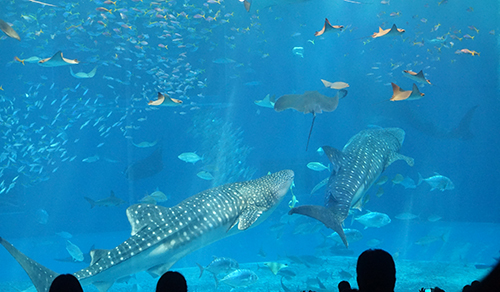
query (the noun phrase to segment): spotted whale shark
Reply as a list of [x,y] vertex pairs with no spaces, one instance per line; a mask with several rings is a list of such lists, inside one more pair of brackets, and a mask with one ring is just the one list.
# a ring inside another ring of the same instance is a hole
[[[82,285],[92,284],[101,292],[107,291],[116,280],[141,271],[146,271],[155,276],[160,276],[182,257],[209,244],[257,225],[267,218],[281,202],[291,186],[295,173],[290,170],[284,170],[253,180],[228,184],[204,191],[186,199],[177,205],[169,208],[150,204],[137,204],[131,206],[125,211],[132,228],[131,236],[112,250],[92,250],[90,266],[74,273]],[[47,292],[53,280],[58,274],[29,258],[4,239],[0,238],[0,242],[19,263],[27,273],[38,292]]]
[[291,209],[288,214],[298,214],[308,216],[317,219],[338,233],[347,248],[348,242],[343,230],[342,225],[351,208],[362,201],[365,194],[380,175],[392,162],[399,160],[405,160],[410,166],[414,165],[414,160],[398,152],[402,146],[406,132],[399,128],[378,128],[364,130],[352,137],[341,151],[328,146],[322,147],[333,167],[326,189],[324,206],[308,205],[299,206]]

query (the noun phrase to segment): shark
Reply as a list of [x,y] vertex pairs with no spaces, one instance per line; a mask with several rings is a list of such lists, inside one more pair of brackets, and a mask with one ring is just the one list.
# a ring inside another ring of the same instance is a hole
[[347,248],[348,242],[345,234],[342,225],[351,208],[362,202],[366,193],[387,167],[397,160],[405,160],[409,166],[413,166],[415,160],[399,153],[405,138],[405,131],[399,128],[377,128],[364,130],[352,137],[344,147],[342,151],[328,146],[323,146],[322,148],[332,164],[332,171],[326,189],[324,206],[310,205],[304,205],[293,208],[289,211],[290,215],[297,214],[311,217],[320,221],[327,227],[337,232]]
[[[146,271],[156,277],[168,271],[179,259],[192,252],[219,240],[256,226],[269,217],[286,195],[294,179],[294,172],[290,170],[283,170],[254,180],[232,183],[206,190],[186,199],[174,207],[166,207],[148,204],[137,204],[129,207],[126,213],[132,228],[131,236],[118,246],[110,250],[95,249],[91,251],[91,262],[89,266],[73,274],[83,286],[92,284],[101,292],[105,292],[118,280],[141,271]],[[38,292],[47,292],[57,273],[43,266],[25,255],[6,240],[0,237],[0,242],[25,270]]]

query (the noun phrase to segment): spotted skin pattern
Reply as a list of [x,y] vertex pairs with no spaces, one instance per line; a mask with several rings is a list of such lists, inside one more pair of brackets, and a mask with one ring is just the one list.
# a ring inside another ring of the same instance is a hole
[[404,160],[412,167],[414,163],[413,159],[398,153],[404,141],[405,133],[401,128],[381,128],[364,130],[353,136],[341,151],[328,146],[321,147],[332,163],[333,169],[326,188],[324,207],[310,205],[300,206],[291,210],[290,214],[300,214],[318,219],[328,227],[337,232],[347,247],[348,243],[343,230],[342,225],[351,208],[362,201],[365,194],[380,175],[391,163],[397,160]]
[[[138,204],[130,206],[126,211],[132,230],[130,238],[111,250],[95,250],[91,252],[92,260],[90,266],[74,273],[83,285],[93,284],[101,292],[106,292],[117,279],[142,271],[146,271],[155,276],[160,276],[182,257],[213,242],[255,226],[265,220],[275,209],[287,193],[295,174],[290,170],[284,170],[255,180],[229,184],[207,190],[191,197],[170,208],[147,204]],[[29,275],[38,292],[47,292],[52,281],[58,274],[44,267],[23,254],[1,237],[0,242],[14,257]]]

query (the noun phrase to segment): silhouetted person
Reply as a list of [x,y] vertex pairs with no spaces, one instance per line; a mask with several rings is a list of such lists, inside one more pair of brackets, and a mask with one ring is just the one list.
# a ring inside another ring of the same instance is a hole
[[82,286],[76,277],[70,274],[61,274],[54,279],[49,289],[49,292],[83,292]]
[[489,274],[480,281],[474,281],[469,285],[464,286],[462,292],[496,292],[500,291],[500,261],[492,270]]
[[156,288],[156,292],[187,292],[187,284],[185,279],[183,275],[178,272],[176,272],[168,271],[161,276],[157,284]]
[[356,270],[358,287],[360,292],[393,292],[394,290],[396,279],[396,272],[394,260],[390,254],[383,250],[379,249],[370,249],[363,252],[358,258]]
[[350,292],[354,290],[351,287],[349,282],[345,281],[341,281],[338,285],[338,288],[339,292]]

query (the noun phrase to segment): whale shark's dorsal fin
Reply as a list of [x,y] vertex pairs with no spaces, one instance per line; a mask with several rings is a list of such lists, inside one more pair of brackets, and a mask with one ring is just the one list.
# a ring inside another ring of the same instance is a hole
[[106,254],[110,251],[109,250],[101,249],[90,250],[91,261],[90,265],[92,265],[94,264]]
[[332,165],[332,174],[337,173],[341,166],[343,162],[344,158],[344,154],[339,150],[332,147],[327,146],[323,146],[321,147],[329,159]]
[[132,236],[139,232],[141,230],[149,225],[153,221],[157,220],[157,222],[161,221],[163,215],[167,212],[169,208],[164,207],[155,205],[147,204],[136,204],[127,208],[126,213],[128,219],[131,225],[132,230],[131,233]]

